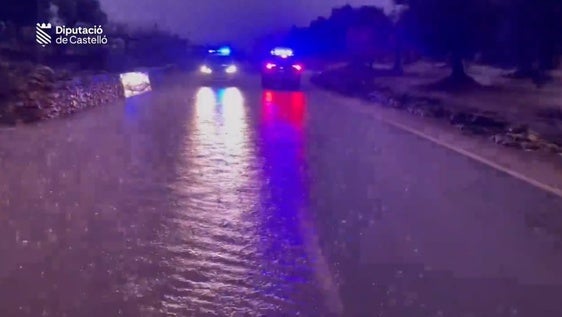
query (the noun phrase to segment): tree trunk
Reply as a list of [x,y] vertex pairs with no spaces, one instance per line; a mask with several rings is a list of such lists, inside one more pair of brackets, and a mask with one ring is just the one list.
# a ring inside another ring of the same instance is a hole
[[458,54],[457,53],[453,53],[451,63],[452,71],[451,76],[453,79],[457,79],[462,80],[469,76],[466,74],[464,66],[462,57]]
[[394,65],[393,69],[396,74],[398,74],[402,75],[403,73],[402,53],[402,47],[401,42],[399,38],[396,39],[395,52],[394,61]]
[[555,61],[557,57],[557,48],[556,39],[553,36],[542,39],[539,51],[539,71],[544,72],[549,71],[554,69],[558,66]]
[[536,72],[533,66],[533,58],[531,53],[528,47],[523,47],[519,46],[517,54],[517,68],[515,73],[515,77],[520,78],[531,78]]

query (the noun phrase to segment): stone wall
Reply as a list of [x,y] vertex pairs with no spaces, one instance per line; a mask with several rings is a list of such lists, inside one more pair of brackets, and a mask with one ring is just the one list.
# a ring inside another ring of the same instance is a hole
[[[0,84],[3,88],[0,92],[0,124],[14,124],[19,122],[28,123],[43,120],[63,117],[88,108],[96,107],[114,102],[124,98],[124,93],[119,74],[86,74],[70,76],[69,74],[58,73],[46,66],[20,66],[16,67],[3,65],[3,69],[0,69]],[[157,87],[162,86],[166,75],[175,69],[170,66],[160,68],[155,68],[139,70],[149,73],[150,80]]]

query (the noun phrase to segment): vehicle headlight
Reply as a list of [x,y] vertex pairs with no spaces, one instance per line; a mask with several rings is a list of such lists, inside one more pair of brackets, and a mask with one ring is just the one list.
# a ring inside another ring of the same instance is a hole
[[200,70],[201,72],[206,74],[210,74],[212,73],[212,69],[206,65],[202,65],[204,66],[201,66]]
[[226,68],[226,72],[230,74],[237,72],[237,67],[234,65],[232,65]]

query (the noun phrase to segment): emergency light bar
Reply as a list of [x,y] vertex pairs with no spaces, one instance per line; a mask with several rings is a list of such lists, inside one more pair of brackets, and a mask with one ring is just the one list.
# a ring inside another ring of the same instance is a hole
[[292,49],[286,48],[276,48],[272,50],[271,51],[271,55],[278,56],[283,57],[281,58],[286,58],[294,55],[294,53]]
[[224,56],[229,56],[231,53],[231,51],[229,47],[222,47],[218,50],[218,54]]
[[218,49],[217,50],[213,49],[208,50],[208,52],[212,54],[216,54],[222,56],[230,56],[231,54],[231,49],[228,47],[222,47]]

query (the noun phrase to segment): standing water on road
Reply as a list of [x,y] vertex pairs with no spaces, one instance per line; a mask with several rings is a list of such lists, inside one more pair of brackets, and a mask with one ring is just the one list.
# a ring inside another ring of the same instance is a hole
[[374,316],[525,316],[560,317],[562,254],[524,222],[528,213],[562,210],[562,201],[527,185],[407,133],[395,129],[345,105],[350,101],[304,86],[304,92],[261,91],[250,87],[251,76],[238,88],[198,88],[186,81],[64,119],[0,130],[0,316],[305,316],[369,317]]
[[66,122],[52,122],[7,132],[2,141],[20,142],[29,146],[1,152],[3,177],[0,193],[2,200],[0,234],[3,258],[0,264],[0,312],[5,316],[286,316],[298,313],[302,316],[323,316],[329,314],[326,294],[335,291],[316,281],[329,277],[317,245],[311,243],[314,233],[308,211],[304,132],[306,99],[302,92],[290,93],[268,91],[250,98],[261,98],[261,107],[248,107],[241,91],[236,88],[201,88],[179,105],[179,99],[153,93],[128,99],[122,110],[104,108],[71,118]]
[[191,119],[192,132],[182,148],[178,164],[177,179],[172,186],[172,195],[176,204],[166,225],[164,242],[166,253],[173,256],[164,265],[171,272],[164,302],[165,311],[180,314],[187,311],[197,315],[202,314],[225,316],[238,312],[240,316],[259,315],[275,316],[278,312],[292,312],[313,316],[322,303],[314,281],[314,272],[310,268],[314,261],[304,247],[302,213],[306,212],[306,181],[303,173],[305,167],[303,153],[305,149],[302,128],[306,104],[303,93],[279,96],[285,104],[277,104],[270,100],[264,102],[258,131],[253,130],[241,91],[235,88],[220,89],[216,92],[209,88],[200,88],[195,103],[195,113]]

